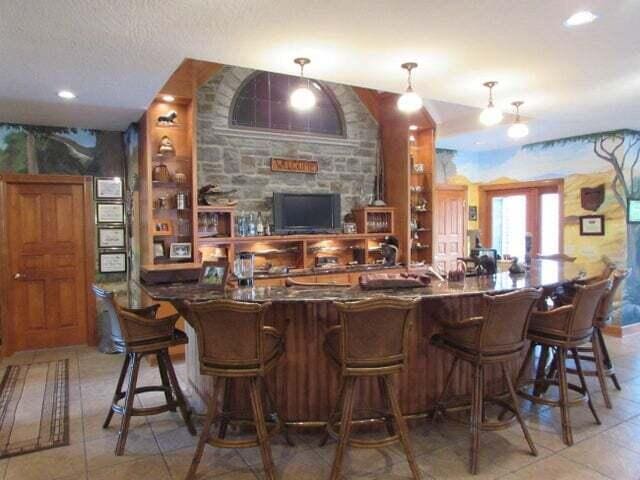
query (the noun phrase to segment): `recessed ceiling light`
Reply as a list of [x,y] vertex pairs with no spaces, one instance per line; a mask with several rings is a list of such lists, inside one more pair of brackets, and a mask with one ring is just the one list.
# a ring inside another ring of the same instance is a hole
[[57,94],[59,97],[64,99],[67,100],[75,99],[77,97],[76,96],[73,92],[66,90],[62,90],[57,93]]
[[175,97],[172,95],[170,95],[166,94],[168,95],[163,95],[162,98],[163,101],[170,103],[175,101]]
[[474,144],[477,145],[483,145],[487,142],[481,141],[475,141]]
[[416,131],[418,130],[418,126],[416,125],[410,125],[409,128],[410,131]]
[[590,23],[597,19],[597,15],[596,15],[589,11],[581,11],[577,12],[572,15],[564,22],[565,26],[570,27],[578,26]]

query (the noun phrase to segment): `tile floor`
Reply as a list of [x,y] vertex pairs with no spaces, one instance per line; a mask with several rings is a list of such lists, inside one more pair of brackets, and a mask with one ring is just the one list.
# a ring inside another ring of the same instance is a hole
[[[71,442],[70,446],[0,460],[0,480],[54,480],[183,479],[189,466],[196,441],[187,431],[177,414],[170,413],[148,418],[134,417],[124,456],[114,456],[118,417],[106,431],[101,427],[122,360],[120,355],[105,355],[86,347],[71,348],[22,353],[3,360],[1,365],[65,357],[70,357],[70,416]],[[612,391],[614,407],[611,411],[604,407],[595,378],[589,381],[603,425],[596,426],[586,406],[572,408],[575,445],[568,448],[561,442],[559,413],[548,408],[528,408],[527,421],[539,451],[539,457],[531,456],[517,424],[505,431],[482,433],[479,479],[590,479],[640,480],[640,335],[623,339],[607,338],[623,387],[622,392]],[[474,478],[468,472],[468,430],[462,425],[449,422],[429,423],[412,427],[413,445],[425,479],[451,479]],[[296,447],[286,447],[279,439],[274,439],[273,454],[279,478],[295,480],[324,479],[328,477],[335,444],[318,449],[319,434],[295,435]],[[199,471],[198,479],[247,480],[263,479],[258,449],[218,450],[207,446]],[[404,456],[397,446],[379,450],[350,450],[345,465],[345,478],[397,480],[411,478]],[[156,369],[145,364],[140,377],[143,383],[157,381]],[[147,406],[158,399],[143,395],[140,402]],[[179,376],[184,374],[184,364],[175,365]]]

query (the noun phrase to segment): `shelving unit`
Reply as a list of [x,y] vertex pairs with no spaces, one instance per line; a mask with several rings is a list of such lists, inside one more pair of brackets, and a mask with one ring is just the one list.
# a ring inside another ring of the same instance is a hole
[[409,149],[410,175],[410,203],[411,263],[419,262],[432,263],[433,255],[433,237],[432,233],[433,221],[433,150],[434,150],[432,129],[420,128],[416,131],[410,132]]

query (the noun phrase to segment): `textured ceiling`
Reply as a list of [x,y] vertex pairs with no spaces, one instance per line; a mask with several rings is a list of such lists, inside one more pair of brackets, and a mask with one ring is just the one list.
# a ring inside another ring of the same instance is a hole
[[[313,60],[305,73],[316,78],[390,91],[402,91],[406,80],[399,63],[411,60],[421,64],[415,73],[415,89],[426,98],[434,117],[441,123],[439,145],[451,148],[485,149],[508,146],[505,126],[481,130],[474,119],[487,98],[482,81],[499,80],[495,100],[506,109],[511,101],[524,99],[523,113],[531,119],[532,141],[619,128],[640,128],[640,36],[637,30],[640,2],[633,0],[458,0],[340,0],[233,0],[223,1],[109,0],[0,0],[0,121],[122,129],[137,118],[175,68],[186,57],[295,74],[294,56],[308,56]],[[571,13],[586,7],[601,16],[595,23],[569,30],[561,24]],[[79,98],[71,103],[58,99],[54,93],[63,87],[74,91]]]

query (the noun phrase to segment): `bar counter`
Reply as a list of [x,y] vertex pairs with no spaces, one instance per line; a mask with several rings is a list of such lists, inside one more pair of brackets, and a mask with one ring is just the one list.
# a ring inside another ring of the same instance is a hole
[[[543,260],[535,261],[528,273],[515,275],[504,272],[493,276],[469,277],[459,283],[434,281],[426,288],[366,291],[358,287],[264,287],[232,289],[222,293],[194,284],[142,285],[143,289],[151,298],[170,302],[189,321],[185,301],[202,301],[223,298],[252,302],[273,302],[266,322],[285,333],[286,351],[284,357],[267,379],[281,413],[289,423],[294,425],[319,426],[324,424],[336,399],[338,386],[338,371],[324,352],[323,345],[325,331],[339,321],[332,301],[353,301],[385,295],[421,299],[416,311],[410,342],[408,367],[397,380],[402,411],[409,417],[419,417],[429,412],[442,388],[446,371],[453,358],[429,344],[429,338],[439,330],[439,320],[456,321],[480,314],[481,301],[483,293],[500,293],[528,287],[552,288],[567,282],[590,279],[598,275],[601,271],[588,271],[575,264]],[[209,392],[212,383],[210,378],[199,375],[197,344],[194,330],[186,325],[190,341],[186,353],[188,382],[201,397]],[[471,377],[469,368],[463,364],[455,371],[450,393],[455,396],[470,393]],[[360,384],[357,402],[373,408],[379,407],[377,384],[364,382]],[[490,370],[485,373],[489,392],[502,390],[499,372]],[[244,392],[233,392],[236,405],[246,405]],[[197,411],[203,411],[204,403],[194,395],[191,402]],[[515,376],[520,365],[512,365],[511,370]]]

